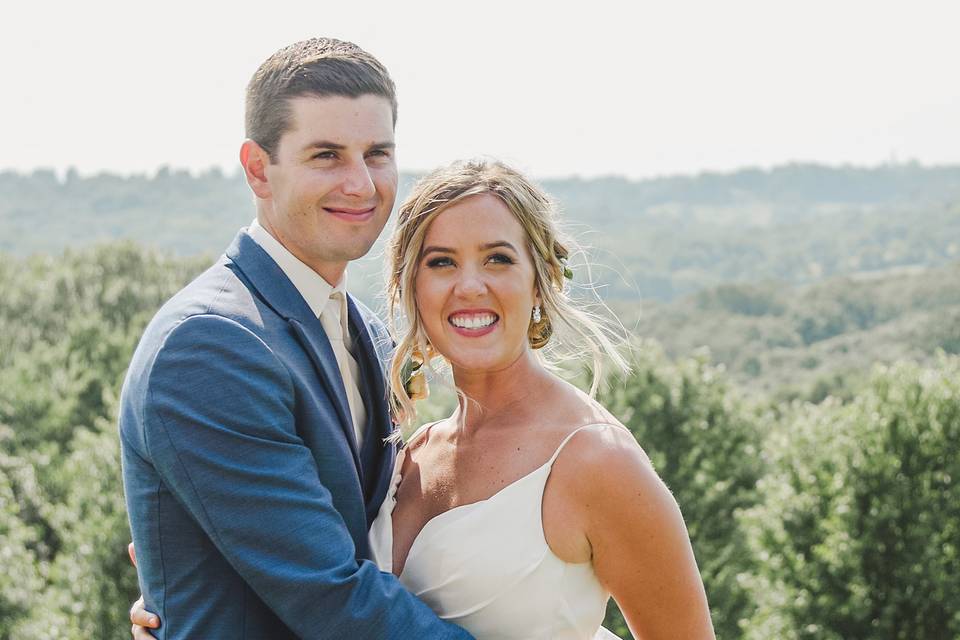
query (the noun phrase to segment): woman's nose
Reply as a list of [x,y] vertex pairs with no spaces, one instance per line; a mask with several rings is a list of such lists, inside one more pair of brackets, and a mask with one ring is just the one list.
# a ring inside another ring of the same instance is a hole
[[463,297],[476,297],[485,293],[487,288],[484,280],[481,274],[476,270],[467,268],[461,271],[460,277],[458,279],[456,285],[456,293]]

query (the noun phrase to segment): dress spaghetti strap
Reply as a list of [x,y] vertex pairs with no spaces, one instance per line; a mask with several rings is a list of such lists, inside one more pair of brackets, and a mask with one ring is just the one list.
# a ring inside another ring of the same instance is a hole
[[544,466],[552,466],[555,461],[566,444],[571,440],[574,435],[583,430],[588,428],[600,426],[611,427],[621,429],[626,432],[631,433],[626,428],[616,424],[610,423],[591,423],[577,428],[566,436],[560,444],[552,456]]

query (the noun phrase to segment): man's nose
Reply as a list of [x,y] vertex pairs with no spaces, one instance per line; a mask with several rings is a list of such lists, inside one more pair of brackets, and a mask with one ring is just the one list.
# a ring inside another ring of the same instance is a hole
[[376,189],[371,175],[369,169],[364,161],[361,160],[351,163],[344,168],[344,172],[342,184],[342,190],[345,195],[353,196],[358,198],[369,199],[375,195]]

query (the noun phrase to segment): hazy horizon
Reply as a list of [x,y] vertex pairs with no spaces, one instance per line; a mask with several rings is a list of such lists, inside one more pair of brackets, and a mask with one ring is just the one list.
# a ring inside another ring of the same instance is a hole
[[[960,168],[960,161],[956,162],[929,164],[913,159],[881,162],[874,164],[854,164],[850,163],[832,164],[816,162],[789,161],[769,166],[746,165],[723,170],[711,170],[707,169],[685,173],[669,173],[656,175],[638,176],[611,173],[586,176],[575,174],[546,176],[532,175],[536,180],[547,181],[620,179],[631,182],[640,182],[686,178],[696,178],[709,175],[728,176],[749,171],[759,171],[768,173],[792,167],[804,166],[817,167],[832,170],[842,170],[871,171],[892,168],[919,168],[932,170]],[[83,180],[103,175],[124,178],[140,177],[150,179],[156,178],[161,171],[176,173],[185,171],[194,179],[210,172],[217,171],[228,178],[240,178],[243,172],[239,163],[234,167],[221,167],[217,165],[196,168],[180,167],[162,163],[154,169],[124,172],[108,169],[87,172],[81,171],[73,166],[62,167],[46,166],[38,166],[27,169],[0,168],[0,175],[7,173],[24,176],[39,172],[52,171],[60,182],[64,182],[68,173],[72,170]],[[401,168],[399,172],[403,175],[425,175],[431,168],[421,169]]]

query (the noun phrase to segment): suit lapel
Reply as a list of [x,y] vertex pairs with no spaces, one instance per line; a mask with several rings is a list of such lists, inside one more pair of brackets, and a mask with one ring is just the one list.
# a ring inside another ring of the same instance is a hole
[[385,363],[381,360],[380,352],[375,346],[367,323],[351,296],[348,296],[348,316],[352,335],[354,339],[354,354],[364,374],[359,382],[363,394],[367,399],[367,409],[369,430],[365,439],[361,460],[365,462],[364,469],[365,484],[364,484],[368,525],[373,521],[386,494],[392,476],[396,453],[394,445],[383,441],[393,430],[388,408],[387,387],[384,374]]
[[375,417],[374,426],[376,437],[382,439],[390,435],[391,425],[386,409],[388,399],[384,374],[385,363],[381,361],[378,351],[375,347],[365,320],[352,297],[348,295],[348,315],[351,333],[354,339],[354,355],[358,358],[363,358],[365,367],[368,374],[367,386],[371,389],[372,393],[370,400]]
[[319,320],[313,313],[302,296],[276,262],[243,230],[237,236],[227,251],[227,255],[263,300],[289,323],[294,334],[313,364],[337,413],[339,425],[349,443],[357,471],[363,478],[352,420],[342,379],[333,350]]
[[307,329],[301,321],[295,318],[287,319],[296,336],[318,371],[338,414],[340,426],[349,443],[353,458],[362,482],[363,474],[351,415],[342,378],[330,343],[318,320],[314,319],[314,326]]

